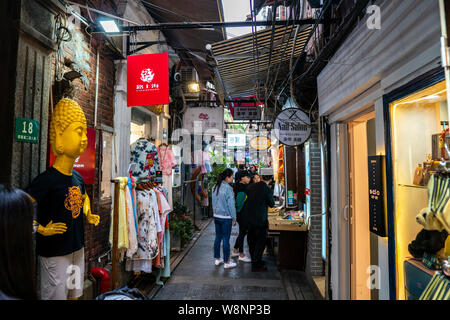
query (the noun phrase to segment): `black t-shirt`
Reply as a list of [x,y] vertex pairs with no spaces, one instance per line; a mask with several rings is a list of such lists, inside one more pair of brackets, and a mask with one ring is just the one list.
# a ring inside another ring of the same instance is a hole
[[84,238],[83,203],[82,196],[85,192],[85,186],[83,178],[77,171],[73,170],[71,176],[64,175],[52,167],[50,167],[44,172],[37,176],[26,190],[37,202],[38,206],[37,218],[37,222],[44,227],[51,221],[54,223],[61,222],[66,224],[67,228],[65,233],[50,236],[46,236],[36,233],[36,250],[38,255],[47,257],[67,255],[84,247]]

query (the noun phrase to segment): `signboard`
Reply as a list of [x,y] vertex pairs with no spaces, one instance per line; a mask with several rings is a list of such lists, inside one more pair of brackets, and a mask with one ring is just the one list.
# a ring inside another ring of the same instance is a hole
[[240,106],[234,108],[234,114],[233,119],[236,120],[261,120],[261,108],[259,107],[246,107]]
[[370,226],[370,231],[382,237],[387,237],[385,211],[383,179],[384,175],[383,171],[384,161],[384,156],[368,156],[369,182],[369,204]]
[[266,150],[270,148],[271,146],[271,141],[267,137],[261,136],[260,136],[252,138],[249,143],[252,148],[258,150]]
[[288,190],[287,194],[288,198],[288,205],[293,205],[294,203],[294,195],[293,190]]
[[245,147],[246,145],[246,134],[228,134],[227,137],[227,147]]
[[290,146],[295,146],[300,145],[307,141],[311,133],[311,125],[309,117],[303,112],[299,109],[294,108],[290,108],[282,111],[277,117],[274,123],[275,134],[280,143]]
[[39,139],[39,126],[38,121],[30,119],[24,118],[16,118],[15,133],[15,140],[21,142],[26,142],[37,143]]
[[200,125],[201,129],[203,133],[208,130],[213,129],[219,132],[223,132],[224,117],[223,112],[223,108],[218,107],[216,108],[209,108],[200,107],[196,108],[187,108],[183,118],[183,128],[188,130],[190,133],[194,133],[194,129],[195,125]]
[[158,105],[169,104],[169,79],[168,52],[161,53],[127,56],[127,107],[135,106]]
[[[87,128],[87,135],[88,143],[86,148],[82,155],[76,159],[74,165],[73,169],[74,169],[81,174],[84,180],[85,184],[94,184],[95,176],[95,156],[96,134],[96,130],[91,128]],[[55,157],[50,150],[50,159],[49,166],[53,165],[55,161]]]

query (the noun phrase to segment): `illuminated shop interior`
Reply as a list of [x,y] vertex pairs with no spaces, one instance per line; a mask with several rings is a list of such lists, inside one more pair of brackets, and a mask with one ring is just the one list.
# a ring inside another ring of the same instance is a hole
[[390,107],[392,123],[392,144],[394,196],[395,237],[396,249],[397,297],[401,300],[405,300],[405,280],[403,266],[405,259],[412,257],[408,251],[408,245],[413,240],[423,227],[417,223],[415,218],[421,209],[427,207],[427,187],[413,184],[414,175],[417,167],[427,161],[427,157],[432,157],[432,135],[441,133],[443,129],[441,121],[448,121],[447,103],[445,81],[444,81],[392,103]]

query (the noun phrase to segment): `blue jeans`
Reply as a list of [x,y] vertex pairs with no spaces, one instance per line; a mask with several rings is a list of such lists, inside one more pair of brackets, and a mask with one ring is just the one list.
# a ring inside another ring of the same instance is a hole
[[230,244],[229,242],[231,234],[232,226],[232,219],[214,218],[216,232],[216,236],[214,244],[214,258],[219,259],[220,257],[220,245],[223,240],[223,259],[225,263],[228,262],[230,255]]

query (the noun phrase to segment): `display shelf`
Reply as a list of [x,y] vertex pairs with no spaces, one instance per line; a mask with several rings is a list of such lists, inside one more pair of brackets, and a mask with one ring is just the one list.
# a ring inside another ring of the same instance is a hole
[[411,188],[422,189],[426,190],[427,188],[427,186],[421,186],[410,184],[398,184],[399,187],[404,187]]

